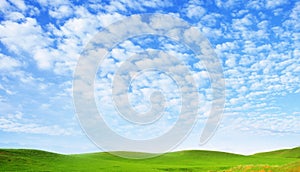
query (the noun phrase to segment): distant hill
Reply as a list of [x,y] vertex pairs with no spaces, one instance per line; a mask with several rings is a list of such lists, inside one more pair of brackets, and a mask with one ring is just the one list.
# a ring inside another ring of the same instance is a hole
[[[288,149],[262,153],[254,154],[256,155],[247,156],[222,152],[210,151],[194,150],[174,152],[168,153],[154,158],[137,160],[120,158],[105,152],[70,155],[65,155],[37,150],[19,149],[0,149],[0,171],[131,171],[149,171],[153,172],[164,171],[217,171],[221,172],[230,171],[258,171],[263,170],[275,172],[290,171],[300,172],[300,148],[295,148],[293,149]],[[132,154],[132,152],[122,152],[125,154]]]
[[295,147],[297,148],[289,149],[285,149],[279,150],[268,152],[258,153],[254,155],[261,156],[267,156],[265,157],[269,156],[273,157],[277,156],[275,157],[293,158],[300,158],[300,147]]

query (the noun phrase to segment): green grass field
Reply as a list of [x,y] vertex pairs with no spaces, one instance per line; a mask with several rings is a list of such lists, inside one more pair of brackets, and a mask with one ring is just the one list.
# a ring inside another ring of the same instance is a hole
[[246,156],[221,152],[209,151],[201,151],[197,150],[174,152],[165,154],[161,156],[149,159],[134,160],[132,159],[126,159],[114,156],[108,153],[93,153],[87,154],[65,155],[36,150],[16,149],[0,149],[0,171],[131,171],[194,171],[239,172],[249,171],[282,172],[286,171],[293,172],[300,172],[300,147],[297,148],[282,150]]

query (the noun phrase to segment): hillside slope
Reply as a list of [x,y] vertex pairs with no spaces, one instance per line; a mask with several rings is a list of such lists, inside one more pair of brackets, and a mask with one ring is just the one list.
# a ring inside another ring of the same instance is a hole
[[230,171],[245,171],[242,169],[252,167],[255,172],[255,169],[277,169],[285,170],[292,169],[299,169],[300,163],[298,148],[294,149],[288,150],[281,150],[273,152],[257,154],[250,156],[246,156],[222,152],[193,150],[168,153],[161,156],[149,159],[145,159],[137,160],[120,158],[104,152],[97,153],[70,155],[64,155],[36,150],[16,149],[0,149],[0,171],[225,171],[230,169]]
[[256,156],[275,157],[293,158],[300,158],[300,147],[296,147],[296,148],[289,149],[285,149],[279,150],[268,152],[259,153],[255,154]]

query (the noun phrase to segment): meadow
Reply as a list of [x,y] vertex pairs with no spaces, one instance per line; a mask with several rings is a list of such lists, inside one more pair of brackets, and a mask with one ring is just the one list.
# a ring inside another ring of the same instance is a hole
[[[0,171],[131,171],[161,172],[166,171],[175,171],[226,172],[264,171],[267,172],[300,172],[300,147],[292,149],[287,149],[270,152],[260,153],[248,156],[241,155],[223,152],[196,150],[181,151],[168,153],[154,158],[146,159],[126,159],[112,155],[106,152],[80,154],[66,155],[37,150],[23,149],[0,149]],[[123,152],[127,154],[132,152]]]

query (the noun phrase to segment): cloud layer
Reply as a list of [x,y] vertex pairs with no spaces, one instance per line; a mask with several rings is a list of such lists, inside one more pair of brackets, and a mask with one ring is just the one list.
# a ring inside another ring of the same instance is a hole
[[[295,135],[299,138],[300,110],[298,105],[290,102],[299,102],[300,94],[300,48],[300,28],[299,19],[300,3],[295,1],[280,0],[276,1],[266,0],[255,0],[243,3],[233,0],[216,0],[209,3],[202,1],[187,0],[180,3],[173,1],[136,1],[118,0],[106,2],[54,1],[43,0],[29,1],[1,0],[0,5],[0,131],[0,136],[18,133],[27,137],[39,135],[54,137],[63,137],[67,135],[76,140],[82,139],[81,130],[75,115],[72,99],[72,81],[75,68],[81,52],[96,33],[112,23],[120,20],[131,14],[150,13],[165,13],[183,18],[190,24],[194,26],[206,36],[210,41],[222,63],[225,77],[226,89],[226,101],[224,114],[219,133],[234,133],[239,136],[246,135],[284,137]],[[192,53],[186,50],[186,46],[160,37],[151,36],[126,40],[111,50],[110,54],[112,58],[107,58],[104,62],[98,75],[105,74],[108,79],[112,77],[110,71],[119,65],[121,60],[137,52],[143,52],[146,47],[160,50],[182,59],[191,59]],[[199,87],[200,96],[202,101],[200,122],[193,132],[199,139],[199,128],[203,127],[210,106],[211,94],[209,75],[201,62],[191,61],[190,65],[193,70],[198,71],[193,74],[195,80]],[[149,83],[149,78],[137,78],[138,83],[133,83],[132,88],[137,91],[131,95],[135,110],[142,111],[148,110],[147,96],[150,92],[148,88],[141,88]],[[150,77],[158,79],[154,86],[163,86],[163,90],[172,90],[176,89],[170,80],[156,74]],[[98,104],[109,99],[106,95],[105,88],[101,86],[97,91],[100,95]],[[171,126],[172,122],[168,124],[162,124],[160,128],[148,130],[153,136]],[[153,26],[167,28],[171,24],[166,21],[153,21]],[[118,133],[128,136],[134,134],[119,127]],[[175,107],[170,112],[175,111],[178,102],[171,101],[167,102]],[[288,146],[293,146],[300,143],[292,139]],[[136,64],[145,67],[151,63],[147,63]],[[115,121],[112,125],[118,126],[119,121]],[[49,147],[60,146],[53,143]],[[91,145],[87,140],[84,145]],[[216,148],[221,146],[215,142]],[[21,137],[16,142],[22,142]],[[5,142],[0,139],[0,145]],[[192,33],[189,38],[194,38]],[[198,143],[197,139],[191,140]]]

